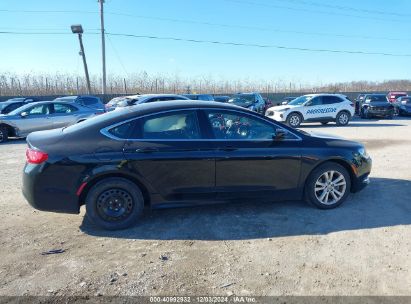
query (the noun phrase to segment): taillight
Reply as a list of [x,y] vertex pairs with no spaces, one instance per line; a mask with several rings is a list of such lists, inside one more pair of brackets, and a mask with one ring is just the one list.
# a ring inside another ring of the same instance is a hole
[[27,162],[33,164],[40,164],[44,162],[48,159],[48,154],[44,152],[36,150],[29,148],[27,148],[26,153]]

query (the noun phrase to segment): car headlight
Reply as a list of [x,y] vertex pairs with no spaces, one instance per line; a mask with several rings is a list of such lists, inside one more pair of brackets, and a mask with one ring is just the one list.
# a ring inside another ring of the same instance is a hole
[[358,152],[359,154],[365,158],[369,158],[369,156],[365,148],[363,147],[359,149]]

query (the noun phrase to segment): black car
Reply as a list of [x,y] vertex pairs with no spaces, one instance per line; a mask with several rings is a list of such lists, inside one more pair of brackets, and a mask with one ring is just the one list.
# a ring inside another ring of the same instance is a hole
[[221,102],[225,102],[223,103],[229,102],[227,101],[231,98],[228,96],[214,96],[213,99],[214,97],[214,101]]
[[197,100],[210,101],[214,101],[214,97],[212,95],[208,94],[186,94],[182,95],[190,99],[191,100]]
[[242,107],[243,107],[256,112],[260,114],[264,114],[266,105],[264,100],[262,96],[258,93],[240,93],[233,95],[228,101],[228,103]]
[[23,194],[31,205],[39,210],[70,213],[79,213],[80,206],[85,205],[88,218],[97,225],[107,229],[123,229],[135,224],[146,206],[154,208],[169,206],[180,206],[210,203],[247,201],[256,202],[267,200],[305,200],[322,209],[335,208],[344,201],[349,193],[358,191],[368,184],[371,167],[371,160],[361,143],[328,137],[319,137],[299,131],[243,108],[223,103],[199,101],[170,101],[144,104],[107,113],[66,128],[31,133],[28,137],[27,161],[23,174]]
[[402,97],[399,97],[393,104],[395,108],[395,112],[400,116],[411,116],[411,96],[406,96]]
[[362,118],[383,117],[391,119],[393,118],[395,111],[394,105],[389,102],[385,94],[367,94],[364,99],[360,107],[360,117]]
[[27,98],[23,97],[25,98],[13,98],[0,103],[0,114],[7,114],[19,108],[24,105],[37,101],[37,99],[33,98]]

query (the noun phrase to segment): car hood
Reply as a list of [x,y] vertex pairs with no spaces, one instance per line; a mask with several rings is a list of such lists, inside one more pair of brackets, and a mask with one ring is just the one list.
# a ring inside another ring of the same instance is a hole
[[271,107],[267,110],[274,111],[278,111],[282,110],[287,109],[298,107],[299,106],[291,105],[282,105],[278,106]]
[[374,107],[391,107],[392,105],[390,103],[382,101],[383,102],[373,102],[368,104],[369,106]]
[[325,142],[327,146],[332,147],[342,147],[351,148],[356,147],[354,148],[365,147],[362,143],[345,139],[345,138],[339,136],[318,132],[308,132],[309,136],[312,138],[318,139],[320,141]]

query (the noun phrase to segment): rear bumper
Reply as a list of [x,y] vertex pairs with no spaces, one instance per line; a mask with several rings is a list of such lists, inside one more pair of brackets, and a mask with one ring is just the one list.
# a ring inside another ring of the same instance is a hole
[[34,208],[42,211],[46,211],[64,213],[78,214],[80,208],[77,195],[69,190],[71,189],[64,180],[53,180],[50,175],[43,172],[46,168],[46,164],[38,165],[26,164],[23,173],[23,180],[22,191],[24,196],[30,205]]

